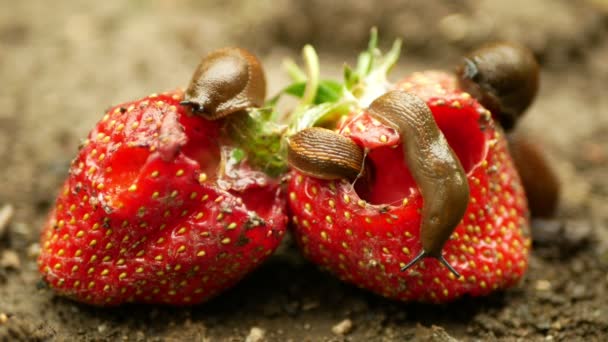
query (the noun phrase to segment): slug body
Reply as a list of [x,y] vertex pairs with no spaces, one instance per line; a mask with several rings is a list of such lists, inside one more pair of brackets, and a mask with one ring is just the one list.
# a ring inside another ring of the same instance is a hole
[[560,183],[558,178],[536,143],[531,138],[521,134],[515,133],[507,136],[510,151],[517,170],[522,181],[528,202],[530,212],[533,217],[548,218],[554,216],[559,203],[560,191]]
[[288,143],[288,162],[291,167],[309,176],[322,179],[337,179],[346,178],[352,181],[361,175],[364,158],[364,154],[362,149],[350,139],[332,131],[327,129],[315,127],[311,127],[303,130],[290,137]]
[[419,260],[427,256],[437,258],[454,273],[459,275],[447,262],[442,255],[442,249],[452,233],[463,217],[469,202],[469,188],[465,172],[459,160],[438,127],[429,108],[423,100],[411,94],[401,91],[391,91],[375,100],[368,108],[368,112],[379,121],[396,130],[400,134],[404,148],[405,159],[418,186],[424,200],[422,213],[421,240],[423,251],[401,270],[409,268]]
[[190,106],[195,114],[200,115],[209,120],[216,120],[233,113],[245,110],[251,107],[259,107],[263,106],[266,93],[266,83],[263,69],[259,60],[252,54],[246,50],[239,48],[224,48],[212,52],[204,58],[198,66],[186,91],[182,105]]
[[462,63],[458,68],[457,72],[461,87],[473,96],[486,108],[491,111],[506,131],[513,129],[517,121],[533,101],[538,91],[539,77],[539,66],[532,52],[524,46],[511,42],[499,42],[483,46],[465,56]]

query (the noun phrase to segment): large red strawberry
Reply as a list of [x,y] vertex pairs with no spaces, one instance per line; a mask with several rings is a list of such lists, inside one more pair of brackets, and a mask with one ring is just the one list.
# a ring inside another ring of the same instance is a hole
[[[383,79],[372,73],[370,78],[353,80],[360,88],[361,94],[355,94],[356,86],[346,85],[358,100],[352,108],[365,108],[368,101],[392,89],[399,89],[422,99],[430,109],[434,120],[462,165],[470,191],[470,196],[461,220],[440,252],[405,269],[412,260],[422,255],[421,226],[425,202],[404,157],[403,139],[396,130],[380,122],[365,109],[355,109],[347,119],[335,128],[338,133],[358,145],[363,153],[366,166],[354,181],[321,179],[334,178],[331,172],[347,174],[344,170],[350,167],[346,157],[324,152],[338,150],[356,160],[356,153],[345,153],[353,149],[341,138],[323,148],[319,143],[330,139],[310,131],[313,138],[299,137],[293,149],[292,165],[298,170],[307,168],[308,172],[293,171],[289,186],[289,203],[297,241],[305,256],[341,279],[390,298],[419,301],[446,302],[465,295],[478,296],[515,285],[526,272],[530,246],[527,203],[520,180],[511,160],[502,131],[493,121],[489,112],[467,93],[459,90],[454,76],[443,72],[416,73],[395,85],[377,81]],[[455,269],[453,273],[439,261],[442,256]],[[434,200],[443,195],[439,192],[428,197]]]
[[369,151],[366,162],[373,167],[374,173],[372,180],[356,183],[354,187],[347,181],[329,181],[294,173],[289,184],[289,202],[293,215],[297,240],[306,256],[342,279],[386,296],[403,300],[446,301],[468,294],[480,295],[515,284],[525,273],[530,242],[527,236],[528,226],[526,202],[519,179],[507,151],[505,139],[491,120],[488,112],[466,93],[454,89],[452,76],[441,73],[417,73],[401,82],[398,87],[422,97],[430,108],[438,125],[465,169],[470,189],[470,200],[463,219],[444,248],[444,257],[462,276],[458,278],[435,259],[425,259],[404,273],[400,270],[421,251],[420,233],[422,197],[405,162],[399,137],[394,130],[381,124],[364,112],[355,113],[338,131]]
[[[278,245],[286,229],[285,201],[278,180],[269,176],[253,164],[254,156],[234,139],[228,118],[211,121],[199,116],[191,104],[207,94],[210,85],[203,85],[205,77],[196,77],[200,87],[186,92],[176,91],[148,97],[111,108],[90,133],[70,167],[69,174],[42,233],[39,268],[48,284],[59,293],[82,302],[99,305],[115,305],[125,302],[161,303],[182,305],[202,302],[233,285],[270,255]],[[241,96],[234,84],[228,84],[230,92],[212,95],[212,100],[225,101]],[[233,49],[220,51],[220,63],[240,62]],[[229,111],[236,106],[210,102],[215,108],[207,106],[206,110]],[[239,111],[237,121],[241,123],[255,113]],[[215,78],[227,72],[215,70]],[[212,70],[218,65],[202,65]],[[255,140],[248,145],[256,146]]]

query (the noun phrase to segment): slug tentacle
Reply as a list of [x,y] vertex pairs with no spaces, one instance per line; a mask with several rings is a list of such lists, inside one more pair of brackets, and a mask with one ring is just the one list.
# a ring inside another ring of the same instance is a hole
[[202,59],[194,73],[181,104],[191,107],[193,112],[210,120],[217,120],[233,113],[245,110],[252,107],[259,107],[263,106],[266,93],[266,81],[261,63],[253,54],[242,48],[224,48],[212,52]]
[[419,188],[424,200],[422,213],[421,236],[423,251],[411,262],[402,269],[403,272],[424,257],[433,257],[439,259],[449,270],[458,275],[442,256],[442,249],[452,233],[461,220],[467,208],[469,199],[469,187],[463,167],[438,127],[429,108],[423,100],[411,94],[399,90],[389,92],[378,98],[369,106],[368,113],[384,124],[393,128],[400,134],[404,148],[405,159]]

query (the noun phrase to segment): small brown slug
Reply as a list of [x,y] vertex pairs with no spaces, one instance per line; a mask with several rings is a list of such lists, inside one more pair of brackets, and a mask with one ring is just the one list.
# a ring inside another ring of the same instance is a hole
[[547,218],[554,216],[558,206],[560,190],[560,183],[558,178],[554,171],[549,165],[538,146],[533,140],[519,133],[507,135],[510,152],[522,182],[526,195],[530,212],[532,217]]
[[457,73],[461,88],[469,93],[474,97],[485,107],[493,113],[505,131],[513,129],[518,120],[533,101],[538,91],[539,79],[539,66],[533,54],[528,48],[513,42],[498,42],[482,46],[466,55],[458,68]]
[[421,239],[423,251],[401,270],[406,270],[424,257],[433,257],[438,259],[452,272],[459,277],[458,273],[445,259],[442,254],[443,247],[456,227],[463,217],[469,202],[469,188],[465,172],[458,158],[439,129],[429,108],[423,100],[412,94],[397,90],[386,93],[372,102],[367,111],[375,118],[386,125],[393,128],[400,134],[404,148],[405,159],[424,199],[422,212]]
[[313,177],[323,179],[338,179],[345,178],[352,181],[358,178],[362,173],[364,158],[364,150],[350,139],[328,129],[316,127],[312,127],[303,130],[288,138],[288,162],[290,166],[304,174]]
[[202,59],[194,73],[181,104],[191,107],[194,113],[200,115],[209,120],[216,120],[251,107],[261,107],[264,103],[266,92],[266,81],[261,63],[253,54],[242,48],[224,48],[212,52]]

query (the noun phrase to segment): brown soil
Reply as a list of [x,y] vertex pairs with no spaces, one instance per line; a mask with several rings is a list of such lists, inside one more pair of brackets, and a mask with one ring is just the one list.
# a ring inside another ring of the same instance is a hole
[[[12,204],[16,213],[4,232],[0,226],[0,340],[64,341],[91,340],[241,341],[263,331],[267,341],[398,341],[415,339],[423,341],[480,340],[608,340],[608,99],[605,95],[608,73],[608,3],[604,0],[509,0],[349,1],[340,2],[294,0],[262,1],[119,1],[0,1],[0,204]],[[520,128],[542,143],[563,184],[563,197],[557,219],[533,223],[534,248],[528,275],[519,287],[484,298],[463,300],[447,305],[402,304],[387,300],[341,283],[302,260],[289,243],[269,262],[236,287],[208,303],[190,308],[132,306],[110,309],[93,308],[59,298],[40,284],[35,262],[39,229],[80,140],[108,105],[186,84],[199,56],[213,48],[237,44],[258,52],[265,63],[273,92],[287,82],[279,64],[285,56],[297,57],[299,47],[308,41],[317,45],[326,71],[338,76],[342,61],[354,62],[354,53],[366,44],[369,27],[378,25],[384,46],[399,35],[405,39],[405,53],[394,75],[429,67],[450,68],[465,49],[487,40],[507,38],[520,40],[533,47],[543,64],[542,91]],[[350,318],[353,327],[343,336],[332,333],[332,326]]]

